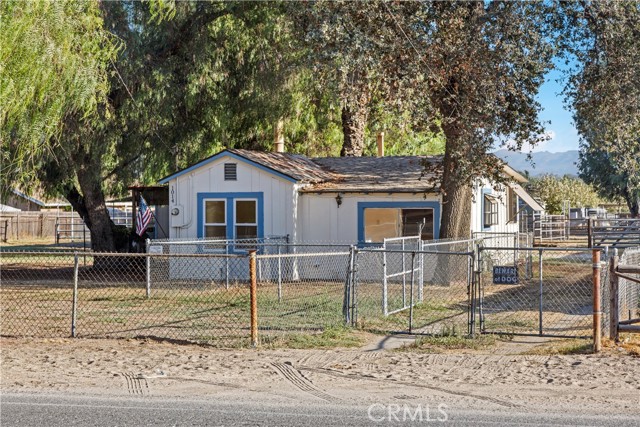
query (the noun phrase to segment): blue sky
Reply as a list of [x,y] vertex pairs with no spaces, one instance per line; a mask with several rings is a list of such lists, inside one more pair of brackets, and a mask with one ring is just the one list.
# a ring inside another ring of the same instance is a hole
[[[544,110],[540,113],[540,119],[544,122],[550,122],[545,124],[547,131],[552,139],[533,148],[534,153],[538,151],[561,152],[572,150],[577,150],[579,137],[573,124],[571,112],[564,105],[561,93],[563,87],[562,83],[556,82],[563,74],[558,70],[554,70],[548,74],[537,98]],[[530,151],[528,146],[521,151],[526,152]]]

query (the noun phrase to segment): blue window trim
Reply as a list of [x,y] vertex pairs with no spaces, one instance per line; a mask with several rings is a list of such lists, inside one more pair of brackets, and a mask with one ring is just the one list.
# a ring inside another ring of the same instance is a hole
[[187,168],[159,180],[159,184],[165,184],[172,180],[212,162],[224,157],[228,157],[247,164],[267,172],[278,177],[291,182],[297,182],[297,180],[287,175],[236,154],[226,151],[222,151]]
[[197,238],[204,238],[204,213],[203,208],[205,199],[226,199],[226,205],[227,224],[226,237],[227,240],[233,240],[235,231],[234,206],[235,208],[234,199],[257,199],[257,234],[258,239],[263,238],[264,228],[264,197],[263,192],[247,192],[225,193],[208,193],[197,193]]
[[492,225],[488,226],[489,227],[485,226],[485,195],[489,195],[493,194],[491,189],[483,188],[481,193],[482,201],[481,205],[480,218],[482,229],[484,231],[490,230],[492,229]]
[[440,224],[440,214],[441,206],[439,201],[417,201],[403,202],[397,201],[399,202],[358,202],[357,206],[358,234],[358,240],[359,244],[366,244],[364,236],[364,211],[368,208],[431,208],[434,212],[434,231],[434,238],[439,238]]

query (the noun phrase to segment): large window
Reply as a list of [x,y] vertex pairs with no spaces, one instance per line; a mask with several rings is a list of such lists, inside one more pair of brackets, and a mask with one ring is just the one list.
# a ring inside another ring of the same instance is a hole
[[237,193],[198,193],[198,237],[214,239],[247,239],[254,240],[262,237],[263,219],[263,194],[259,192],[241,192]]
[[498,207],[499,203],[497,198],[488,194],[484,194],[483,213],[483,219],[484,227],[488,227],[498,224]]
[[434,211],[430,208],[364,208],[364,236],[365,242],[381,242],[386,238],[409,236],[416,236],[420,231],[420,227],[423,226],[421,236],[423,240],[432,240],[434,237]]

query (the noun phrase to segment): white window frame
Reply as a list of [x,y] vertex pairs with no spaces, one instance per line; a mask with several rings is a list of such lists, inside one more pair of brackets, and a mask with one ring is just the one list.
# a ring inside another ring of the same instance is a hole
[[[206,230],[207,226],[225,226],[225,233],[224,240],[227,240],[228,232],[228,224],[229,220],[227,217],[227,200],[224,198],[209,198],[203,199],[202,208],[203,210],[202,215],[203,221],[203,227],[202,234],[206,239]],[[224,203],[224,211],[225,223],[210,223],[206,222],[206,208],[208,202],[218,202],[221,201]]]
[[[257,235],[258,231],[258,203],[259,203],[257,198],[234,198],[233,212],[233,235],[234,239],[238,239],[237,234],[237,226],[255,226]],[[236,222],[237,208],[237,201],[253,201],[255,205],[255,223],[242,223]]]
[[497,198],[491,194],[485,193],[483,196],[484,205],[483,208],[483,228],[489,228],[495,225],[498,225],[499,219],[499,202]]

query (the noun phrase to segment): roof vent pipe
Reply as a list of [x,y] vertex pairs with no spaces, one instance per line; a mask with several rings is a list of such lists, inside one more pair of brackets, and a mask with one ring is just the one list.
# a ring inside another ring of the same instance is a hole
[[384,157],[384,132],[379,132],[377,136],[377,153],[378,157]]
[[277,123],[275,128],[274,141],[274,151],[278,153],[284,153],[284,124],[281,118]]

